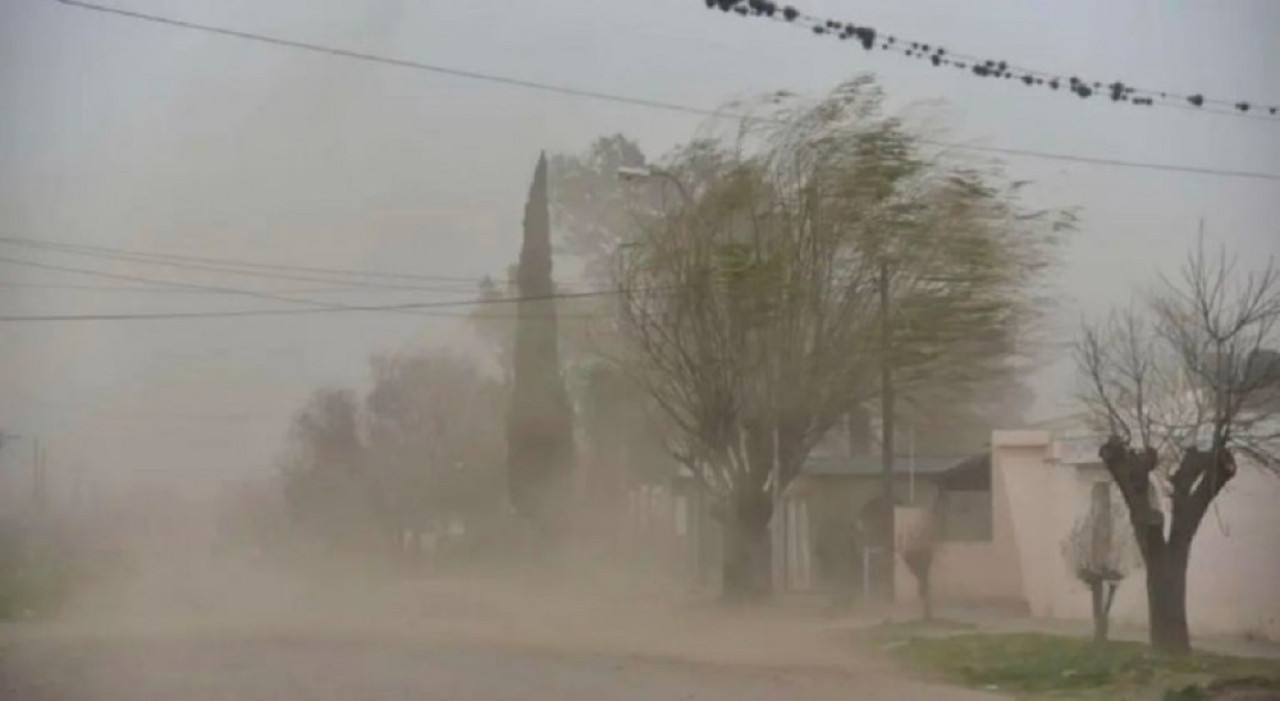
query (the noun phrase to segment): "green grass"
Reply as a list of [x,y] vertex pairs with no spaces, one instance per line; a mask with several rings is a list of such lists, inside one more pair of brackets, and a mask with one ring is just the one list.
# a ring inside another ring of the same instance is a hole
[[1156,654],[1142,643],[1115,642],[1099,645],[1088,639],[1032,633],[1006,634],[960,633],[919,635],[907,630],[896,636],[885,630],[874,632],[871,640],[908,668],[924,675],[977,688],[996,689],[1022,698],[1139,699],[1179,699],[1197,699],[1195,688],[1222,680],[1260,677],[1280,683],[1280,661],[1244,658],[1198,653],[1184,657],[1168,657]]
[[972,632],[977,630],[978,626],[972,623],[943,618],[936,618],[927,621],[922,619],[910,619],[898,621],[885,621],[868,629],[868,634],[879,640],[886,642],[900,641],[913,636],[933,636],[963,632]]
[[41,539],[10,532],[0,535],[0,621],[53,614],[69,593],[72,576],[70,564],[62,552],[54,545]]

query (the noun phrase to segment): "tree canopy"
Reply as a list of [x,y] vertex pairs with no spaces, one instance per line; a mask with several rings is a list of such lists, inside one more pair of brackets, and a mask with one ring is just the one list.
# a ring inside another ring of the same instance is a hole
[[[996,169],[980,169],[943,155],[931,154],[901,120],[882,115],[882,94],[870,79],[859,77],[814,102],[770,94],[727,135],[698,138],[662,161],[654,175],[677,183],[680,200],[652,213],[638,213],[634,238],[627,241],[618,264],[623,292],[623,331],[648,390],[675,428],[676,452],[721,504],[727,519],[749,527],[756,537],[772,513],[769,489],[786,485],[798,472],[812,447],[857,402],[876,397],[880,363],[888,362],[904,392],[963,390],[1006,370],[1014,336],[1035,313],[1037,275],[1049,264],[1059,232],[1071,222],[1065,213],[1025,211],[1019,204],[1019,183],[1004,183]],[[890,338],[882,338],[880,292],[887,291]]]

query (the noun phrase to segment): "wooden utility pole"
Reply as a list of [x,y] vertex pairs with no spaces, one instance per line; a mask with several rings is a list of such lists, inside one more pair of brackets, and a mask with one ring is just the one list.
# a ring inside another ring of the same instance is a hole
[[883,520],[881,525],[883,536],[879,582],[882,589],[881,594],[887,602],[892,603],[895,587],[895,575],[894,460],[894,424],[895,402],[891,364],[892,343],[891,338],[892,329],[890,312],[889,266],[887,260],[882,257],[879,274],[879,289],[881,340],[881,385],[882,477]]

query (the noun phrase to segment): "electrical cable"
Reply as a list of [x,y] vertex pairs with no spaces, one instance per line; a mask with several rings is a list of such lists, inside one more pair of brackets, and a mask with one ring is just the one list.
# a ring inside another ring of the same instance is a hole
[[551,295],[531,297],[483,298],[459,301],[418,302],[375,305],[345,305],[243,289],[185,283],[52,264],[0,256],[0,262],[60,272],[67,272],[142,283],[246,296],[311,306],[306,309],[235,310],[230,311],[52,315],[0,315],[0,321],[11,322],[119,320],[211,318],[233,317],[278,316],[335,312],[390,312],[413,313],[417,310],[562,299],[568,299],[618,295],[620,290],[608,290],[556,293]]
[[[877,49],[927,61],[935,67],[956,67],[971,75],[986,78],[1004,78],[1029,87],[1042,87],[1056,92],[1061,88],[1082,98],[1108,95],[1113,102],[1141,106],[1157,105],[1208,112],[1227,116],[1253,118],[1279,123],[1280,105],[1262,105],[1255,101],[1213,99],[1199,93],[1189,94],[1136,87],[1117,80],[1110,82],[1082,79],[1077,76],[1020,67],[1003,60],[985,59],[972,54],[957,53],[939,45],[888,35],[874,27],[822,17],[801,11],[792,5],[782,5],[771,0],[702,0],[708,9],[718,9],[745,17],[757,17],[809,30],[814,35],[842,40],[854,40],[869,51]],[[1214,104],[1224,109],[1213,109]]]
[[[545,92],[693,115],[761,121],[755,116],[618,94],[522,79],[379,55],[182,20],[169,17],[101,5],[80,0],[55,0],[63,5],[155,24],[221,35],[238,39],[325,54],[349,59],[382,64]],[[1273,181],[1280,181],[1280,174],[1240,170],[1135,161],[1024,149],[966,144],[919,138],[921,143],[931,146],[1044,160],[1068,162],[1101,166]]]

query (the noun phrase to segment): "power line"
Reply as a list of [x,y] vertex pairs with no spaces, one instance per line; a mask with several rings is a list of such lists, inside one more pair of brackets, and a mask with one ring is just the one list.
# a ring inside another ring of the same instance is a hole
[[[435,73],[460,78],[506,85],[538,91],[693,115],[749,120],[766,121],[750,115],[560,85],[545,83],[344,49],[178,19],[75,0],[56,0],[64,5],[155,24],[215,34],[255,42],[325,54],[338,57]],[[1206,167],[1133,161],[1022,149],[954,143],[922,138],[919,142],[931,146],[1036,159],[1102,166],[1274,181],[1280,181],[1280,174]]]
[[174,260],[266,270],[291,271],[332,275],[384,279],[395,279],[466,283],[475,284],[479,282],[478,278],[470,277],[366,270],[343,268],[312,267],[297,265],[276,264],[232,258],[188,255],[142,251],[62,241],[12,236],[0,236],[0,241],[20,245],[54,246],[98,252],[143,256],[160,260]]
[[[747,17],[758,17],[809,30],[814,35],[842,40],[854,40],[868,50],[877,49],[927,61],[934,67],[956,67],[978,77],[1010,79],[1030,87],[1042,87],[1056,92],[1061,88],[1082,98],[1108,94],[1113,102],[1142,106],[1157,105],[1210,112],[1227,116],[1253,118],[1279,123],[1280,106],[1259,104],[1253,101],[1213,99],[1198,93],[1190,94],[1136,87],[1117,80],[1108,83],[1047,71],[1020,67],[1003,60],[985,59],[972,54],[957,53],[942,46],[885,34],[873,27],[822,17],[768,0],[703,0],[708,9],[718,9]],[[1214,109],[1205,105],[1217,105],[1224,109]]]
[[[596,290],[592,291],[558,293],[546,295],[478,299],[466,301],[424,302],[387,305],[350,305],[338,307],[297,309],[240,310],[201,312],[47,315],[0,315],[0,322],[114,321],[254,317],[293,316],[348,312],[376,312],[481,306],[566,299],[575,299],[621,295],[620,290]],[[584,318],[594,318],[598,315],[580,315]],[[566,318],[564,314],[556,318]]]
[[[249,317],[276,316],[340,312],[394,312],[430,316],[421,310],[483,305],[509,304],[522,302],[612,296],[620,294],[618,289],[580,292],[565,292],[542,296],[483,298],[461,301],[420,302],[382,305],[345,305],[242,289],[191,284],[52,264],[0,256],[0,262],[55,271],[90,275],[141,283],[172,286],[176,288],[233,294],[306,305],[311,308],[300,309],[236,310],[228,311],[50,315],[0,315],[2,322],[106,321]],[[557,318],[574,318],[573,315],[557,315]],[[598,315],[577,315],[586,318],[593,318]],[[483,318],[500,318],[495,315],[487,315]]]
[[[60,272],[93,276],[161,286],[166,289],[148,290],[144,288],[132,288],[137,291],[166,292],[194,292],[239,295],[312,306],[317,311],[382,311],[423,316],[463,316],[455,313],[416,311],[426,306],[468,306],[478,304],[516,303],[527,300],[520,297],[498,298],[481,298],[463,301],[431,303],[412,303],[405,305],[350,305],[246,289],[189,283],[68,266],[0,256],[1,263]],[[118,319],[137,318],[193,318],[200,315],[217,316],[246,316],[237,312],[182,312],[170,314],[66,315],[49,315],[0,317],[0,321],[30,321],[87,320],[91,317]],[[569,298],[619,294],[616,290],[580,293],[566,292],[558,293],[551,298]],[[601,318],[599,313],[557,313],[556,318],[565,320]],[[480,319],[516,318],[516,314],[498,314],[486,313]],[[261,310],[275,316],[277,310]],[[444,290],[451,293],[461,290]]]
[[[84,245],[63,243],[18,237],[0,237],[0,243],[43,250],[57,251],[74,255],[121,260],[149,265],[228,274],[260,278],[328,284],[337,282],[354,287],[388,290],[424,291],[449,293],[472,292],[476,290],[468,290],[396,283],[380,283],[357,280],[335,280],[331,278],[241,269],[237,268],[291,269],[308,270],[297,266],[279,266],[241,262],[214,265],[198,262],[184,262],[188,260],[228,260],[187,256],[175,256]],[[342,271],[347,275],[357,275],[366,274],[377,277],[381,273],[368,273],[361,271]],[[479,285],[480,280],[458,278]]]
[[277,315],[290,311],[297,313],[305,311],[321,312],[330,311],[377,311],[411,313],[418,309],[465,306],[480,304],[514,303],[525,301],[599,296],[620,294],[618,290],[573,293],[569,292],[542,297],[481,298],[463,301],[410,303],[391,305],[348,305],[274,294],[252,290],[169,281],[52,264],[0,256],[0,262],[61,272],[76,273],[150,284],[171,286],[181,289],[239,295],[311,306],[313,310],[250,310],[230,312],[183,312],[179,313],[99,315],[55,315],[24,317],[10,316],[0,317],[0,321],[41,321],[105,319],[192,318],[203,316],[230,316]]
[[5,256],[0,256],[0,263],[15,265],[58,272],[80,274],[132,282],[165,286],[171,288],[245,296],[276,301],[281,301],[330,309],[339,309],[346,306],[337,304],[253,290],[179,282],[68,266],[50,264]]
[[[176,254],[101,246],[46,239],[0,235],[0,243],[49,250],[55,250],[78,255],[88,255],[148,264],[273,279],[308,282],[383,290],[425,291],[450,293],[475,292],[483,281],[491,276],[472,277],[309,266],[269,263],[233,258]],[[385,283],[374,283],[357,280],[321,278],[257,271],[277,271],[311,273],[336,276],[435,281],[469,284],[472,288],[442,287]],[[571,278],[565,282],[583,282],[582,278]],[[339,291],[339,287],[317,291]]]
[[[222,294],[214,291],[106,285],[90,285],[10,281],[0,281],[0,288],[102,292],[161,294],[169,293],[180,294]],[[285,294],[311,294],[335,292],[352,292],[352,286],[336,286],[317,288],[304,288],[276,291]]]

